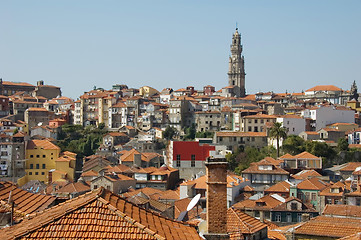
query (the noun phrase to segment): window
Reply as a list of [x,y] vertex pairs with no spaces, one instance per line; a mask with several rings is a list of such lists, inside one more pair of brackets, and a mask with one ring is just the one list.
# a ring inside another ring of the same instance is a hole
[[281,222],[281,214],[280,213],[276,213],[275,218],[276,223],[277,222]]
[[35,175],[38,175],[38,172],[35,172]]
[[292,218],[291,213],[287,213],[287,222],[292,222]]
[[94,185],[94,189],[97,189],[99,187],[96,185]]
[[37,158],[41,157],[39,156],[41,155],[36,155]]
[[45,156],[47,155],[43,155],[43,158],[47,157]]
[[191,167],[195,167],[195,156],[193,153],[191,156]]
[[30,158],[33,158],[35,156],[31,155],[30,154]]
[[180,160],[180,154],[177,154],[176,156],[176,160]]
[[45,172],[41,172],[41,175],[45,175]]
[[219,142],[222,142],[223,141],[223,137],[219,137]]
[[248,127],[248,131],[251,132],[252,131],[252,127]]
[[29,175],[32,175],[32,172],[29,172]]
[[233,137],[235,138],[232,140],[236,142],[237,141],[237,137]]
[[176,167],[180,167],[181,163],[180,160],[176,160]]
[[33,164],[30,164],[30,169],[33,169],[34,165],[33,167]]
[[297,210],[297,203],[291,203],[291,210]]
[[254,123],[257,124],[258,122],[257,118],[256,120],[255,118]]
[[46,164],[42,164],[42,169],[45,169],[46,168]]
[[305,194],[305,200],[310,200],[310,194],[311,193],[307,192]]
[[316,193],[312,193],[311,196],[311,200],[315,201],[316,199]]
[[39,164],[36,164],[36,169],[39,169],[40,168]]

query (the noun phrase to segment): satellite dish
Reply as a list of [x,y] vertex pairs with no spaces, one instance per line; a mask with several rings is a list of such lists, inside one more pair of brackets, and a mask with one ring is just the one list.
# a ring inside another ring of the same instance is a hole
[[181,212],[177,219],[177,221],[187,221],[188,219],[187,215],[188,211],[185,211]]
[[197,194],[191,201],[188,205],[187,207],[187,211],[189,211],[195,207],[200,199],[201,195],[202,194]]
[[[195,207],[200,199],[201,195],[202,194],[197,194],[190,202],[187,207],[186,211],[181,212],[178,218],[177,217],[177,221],[187,221],[188,219],[188,212]],[[198,216],[198,211],[197,214]]]
[[205,220],[201,220],[203,221],[200,221],[198,225],[198,230],[199,234],[203,239],[204,234],[207,233],[207,222]]

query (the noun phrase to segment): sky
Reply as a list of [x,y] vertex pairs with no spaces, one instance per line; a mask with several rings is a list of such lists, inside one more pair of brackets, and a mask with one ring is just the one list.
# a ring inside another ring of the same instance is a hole
[[237,24],[242,39],[246,76],[246,94],[271,91],[276,92],[300,92],[317,85],[334,85],[346,90],[350,88],[353,81],[361,88],[361,1],[307,0],[300,1],[278,0],[228,0],[223,1],[203,0],[163,1],[77,0],[50,1],[46,0],[0,0],[0,76],[4,81],[27,82],[35,85],[37,81],[42,80],[47,84],[61,87],[63,95],[76,99],[85,92],[97,87],[109,89],[115,84],[124,84],[134,88],[150,86],[160,91],[167,86],[176,89],[193,86],[198,90],[209,84],[215,86],[217,90],[228,85],[228,62],[231,40]]

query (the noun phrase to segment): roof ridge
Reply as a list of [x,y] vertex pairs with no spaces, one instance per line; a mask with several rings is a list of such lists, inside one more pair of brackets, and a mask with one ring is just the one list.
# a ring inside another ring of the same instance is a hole
[[[29,214],[25,219],[26,221],[30,221],[35,218],[42,215],[43,214],[48,212],[53,213],[46,218],[44,219],[40,219],[35,223],[37,224],[30,224],[26,229],[20,228],[18,228],[18,225],[14,225],[6,229],[5,230],[4,234],[6,237],[8,231],[10,231],[13,235],[16,238],[20,236],[25,233],[30,233],[28,232],[34,231],[51,222],[77,209],[82,206],[91,202],[95,200],[97,195],[100,190],[98,191],[91,192],[88,194],[84,194],[76,198],[68,200],[55,206],[36,213],[34,214]],[[58,211],[64,206],[62,205],[68,204],[73,201],[75,202],[86,197],[90,198],[84,201],[80,201],[75,207],[71,207],[67,209],[64,211]],[[96,195],[92,197],[91,195]]]

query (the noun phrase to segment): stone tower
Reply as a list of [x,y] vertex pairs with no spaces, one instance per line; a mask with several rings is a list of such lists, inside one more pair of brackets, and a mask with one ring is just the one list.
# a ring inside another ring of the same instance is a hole
[[244,97],[245,95],[245,77],[244,60],[244,56],[242,56],[242,52],[241,37],[239,33],[238,32],[238,28],[236,28],[236,30],[232,38],[232,43],[230,47],[231,49],[231,55],[229,58],[229,69],[228,73],[229,79],[229,86],[236,86],[235,93],[238,97]]

